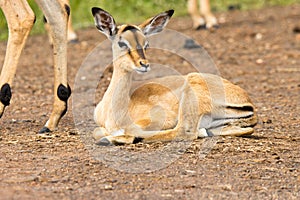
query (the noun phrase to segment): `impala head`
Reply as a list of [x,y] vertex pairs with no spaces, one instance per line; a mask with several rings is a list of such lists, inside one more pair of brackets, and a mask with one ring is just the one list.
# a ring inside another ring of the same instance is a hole
[[107,36],[112,42],[114,61],[119,63],[119,66],[124,68],[124,70],[129,71],[135,71],[139,73],[144,73],[150,71],[150,66],[148,60],[146,59],[145,52],[149,44],[147,38],[149,36],[161,32],[168,22],[170,18],[173,14],[175,10],[170,10],[159,14],[147,20],[138,26],[134,25],[123,25],[117,26],[113,17],[107,12],[100,8],[95,7],[91,9],[94,17],[96,26],[99,31]]

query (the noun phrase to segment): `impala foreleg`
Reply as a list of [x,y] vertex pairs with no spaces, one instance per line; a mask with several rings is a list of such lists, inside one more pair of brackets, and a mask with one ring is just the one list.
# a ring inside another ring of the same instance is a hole
[[109,136],[110,135],[106,129],[102,127],[97,127],[93,132],[93,138],[97,141],[106,136]]
[[190,140],[197,139],[198,135],[197,128],[199,116],[198,111],[198,102],[196,96],[191,88],[189,84],[189,80],[194,75],[192,74],[188,76],[182,89],[182,96],[180,102],[178,116],[178,121],[176,126],[172,129],[157,131],[144,131],[134,124],[126,128],[126,130],[121,129],[109,135],[104,128],[99,128],[95,129],[94,134],[94,138],[98,140],[96,143],[103,146],[113,145],[120,144],[128,144],[140,142],[147,142],[166,141],[164,142],[175,140]]
[[32,10],[26,1],[18,0],[13,1],[1,1],[0,6],[6,18],[8,26],[9,33],[6,53],[4,62],[0,78],[0,102],[0,118],[4,111],[5,107],[10,104],[11,94],[11,86],[17,67],[20,56],[25,44],[26,40],[33,25],[35,20],[35,16]]
[[43,0],[37,0],[38,5],[42,10],[46,18],[49,25],[50,32],[53,43],[54,77],[54,100],[53,109],[49,119],[46,124],[44,128],[40,130],[40,133],[48,132],[56,128],[62,116],[66,113],[67,109],[67,103],[68,99],[71,94],[71,90],[68,84],[67,79],[67,25],[69,17],[70,9],[69,5],[61,3],[60,1],[56,1],[52,0],[51,1]]
[[173,129],[162,131],[144,131],[140,129],[130,129],[125,132],[123,129],[116,131],[111,134],[107,135],[99,129],[95,129],[93,135],[96,140],[96,144],[102,146],[120,145],[123,144],[132,144],[140,142],[145,142],[166,141],[171,141],[175,139],[178,134],[178,130],[177,129]]

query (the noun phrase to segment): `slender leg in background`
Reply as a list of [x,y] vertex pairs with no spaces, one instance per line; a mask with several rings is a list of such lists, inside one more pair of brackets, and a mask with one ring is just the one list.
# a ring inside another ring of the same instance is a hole
[[11,85],[16,72],[17,67],[20,56],[23,49],[28,36],[31,30],[35,20],[35,16],[32,10],[28,4],[26,0],[15,0],[13,1],[1,1],[0,6],[5,16],[7,21],[9,34],[8,39],[6,52],[4,62],[1,73],[0,78],[0,117],[2,116],[5,108],[7,106],[10,104],[11,94]]
[[54,71],[54,100],[53,109],[49,119],[48,120],[45,125],[40,131],[40,133],[48,132],[54,130],[57,126],[62,116],[66,113],[67,109],[67,102],[71,92],[70,88],[67,81],[67,25],[69,17],[70,11],[69,5],[59,1],[53,0],[49,1],[45,0],[38,0],[36,1],[43,12],[47,21],[49,25],[49,29],[50,33],[53,43],[53,49]]

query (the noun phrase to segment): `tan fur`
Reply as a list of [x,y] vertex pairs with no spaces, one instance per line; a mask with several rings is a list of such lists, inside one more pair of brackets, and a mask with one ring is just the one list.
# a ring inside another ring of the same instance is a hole
[[[135,52],[137,44],[146,44],[146,38],[142,32],[151,20],[147,20],[142,26],[137,27],[136,31],[119,31],[112,41],[114,60],[114,69],[112,78],[109,86],[103,98],[96,107],[94,115],[96,122],[100,127],[94,130],[93,137],[98,140],[101,145],[113,144],[132,143],[135,138],[142,138],[144,142],[163,141],[168,141],[176,139],[195,139],[198,137],[208,136],[208,134],[219,135],[234,135],[238,136],[252,133],[257,120],[253,104],[245,91],[239,87],[218,76],[210,74],[191,73],[184,76],[169,76],[145,81],[138,87],[132,88],[132,73],[143,67],[136,61],[142,59],[137,55],[130,57],[128,51]],[[132,49],[122,51],[117,45],[120,38],[127,41]],[[124,25],[121,26],[119,30],[124,30]]]
[[[50,117],[45,126],[47,131],[52,130],[56,127],[66,107],[66,102],[60,100],[57,94],[57,89],[60,84],[67,88],[68,87],[67,78],[67,26],[68,16],[65,7],[66,0],[53,0],[49,1],[43,0],[35,0],[43,12],[47,19],[53,43],[53,56],[55,80],[54,83],[54,99],[53,110]],[[32,10],[28,4],[27,0],[1,0],[0,6],[6,18],[8,24],[9,34],[8,43],[4,62],[0,78],[0,88],[3,84],[7,84],[11,85],[14,77],[19,59],[21,53],[34,22],[35,16]],[[5,106],[0,102],[0,116],[3,114]]]
[[[68,42],[74,42],[78,41],[78,37],[73,28],[72,23],[72,12],[71,12],[68,20],[67,37]],[[47,30],[49,42],[51,44],[53,43],[51,34],[50,29],[50,27],[48,23],[45,23],[45,29]],[[70,5],[70,1],[68,0],[59,0],[61,1],[61,5]]]

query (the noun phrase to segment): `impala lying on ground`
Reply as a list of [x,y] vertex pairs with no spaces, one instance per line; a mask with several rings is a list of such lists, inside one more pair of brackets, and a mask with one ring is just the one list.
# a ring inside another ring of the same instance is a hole
[[[199,5],[197,1],[198,0],[188,0],[187,7],[188,7],[188,11],[192,18],[193,23],[193,27],[196,29],[200,29],[205,28],[209,29],[218,27],[218,25],[216,17],[212,14],[210,4],[210,0],[199,0]],[[200,11],[199,13],[199,9],[200,7]]]
[[[49,25],[50,33],[53,44],[54,72],[54,100],[53,109],[49,119],[40,131],[40,133],[51,131],[56,128],[60,120],[67,110],[67,101],[71,93],[71,91],[67,81],[67,25],[70,12],[70,8],[66,0],[35,0],[43,12]],[[20,55],[30,31],[35,21],[35,16],[32,10],[28,4],[27,0],[0,0],[0,6],[6,18],[9,31],[8,43],[4,62],[0,78],[0,117],[3,114],[5,107],[10,104],[11,96],[11,86],[16,70]]]
[[113,18],[109,13],[99,8],[93,7],[92,11],[98,30],[107,36],[111,40],[112,45],[114,68],[112,78],[108,88],[99,104],[96,107],[94,115],[96,123],[100,126],[94,130],[93,137],[97,140],[97,144],[102,145],[133,143],[141,141],[147,142],[160,141],[170,141],[176,139],[194,139],[201,137],[220,135],[230,135],[239,136],[253,133],[253,126],[257,123],[257,119],[254,107],[245,91],[239,87],[218,76],[210,74],[191,73],[184,76],[170,76],[149,80],[136,89],[132,89],[132,76],[134,72],[142,74],[147,72],[151,69],[145,55],[148,44],[147,37],[151,35],[162,31],[175,11],[171,10],[159,14],[138,26],[132,25],[122,25],[117,27]]

